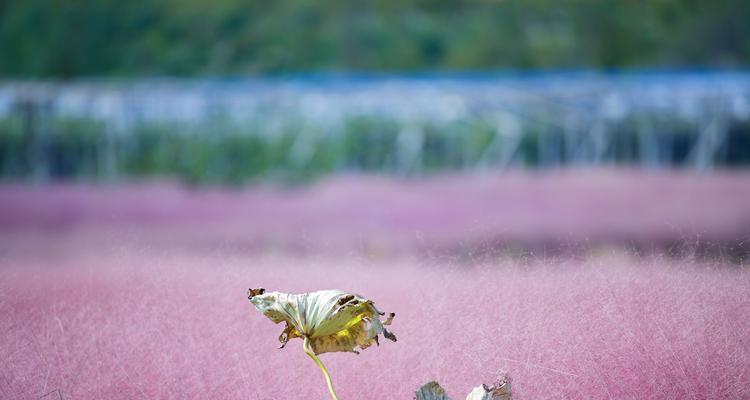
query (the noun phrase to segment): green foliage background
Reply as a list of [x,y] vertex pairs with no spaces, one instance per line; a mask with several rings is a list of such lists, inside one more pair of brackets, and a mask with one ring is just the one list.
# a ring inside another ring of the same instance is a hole
[[651,67],[743,67],[750,61],[750,3],[746,0],[404,0],[284,0],[262,1],[222,0],[0,0],[0,77],[52,77],[158,75],[198,75],[292,73],[302,71],[356,71],[481,70],[506,68]]

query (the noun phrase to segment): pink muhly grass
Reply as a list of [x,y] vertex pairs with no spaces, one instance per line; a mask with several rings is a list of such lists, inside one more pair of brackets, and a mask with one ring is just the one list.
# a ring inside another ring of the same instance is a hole
[[513,377],[515,399],[594,398],[696,399],[747,398],[750,394],[745,378],[750,375],[750,299],[747,295],[750,279],[746,266],[726,266],[660,259],[638,260],[615,256],[597,257],[585,261],[545,260],[523,263],[504,259],[472,267],[443,260],[341,258],[227,255],[217,253],[189,254],[133,249],[118,253],[116,247],[95,251],[80,249],[73,258],[36,256],[4,258],[0,283],[0,360],[0,398],[35,398],[57,388],[68,398],[201,398],[258,399],[327,398],[317,370],[302,351],[277,350],[278,327],[248,307],[245,293],[248,282],[263,282],[267,286],[300,293],[333,286],[360,293],[376,293],[379,307],[398,312],[399,343],[359,354],[325,354],[341,399],[409,399],[424,382],[435,379],[452,393],[467,393],[480,382],[491,382],[502,369]]
[[[574,171],[531,174],[516,172],[501,175],[440,177],[419,181],[398,180],[373,177],[337,178],[311,186],[291,189],[260,187],[233,190],[212,188],[188,189],[169,184],[138,184],[102,187],[60,185],[48,187],[0,186],[0,233],[33,230],[54,233],[89,228],[97,235],[104,229],[146,229],[154,244],[175,241],[205,242],[213,240],[254,248],[279,248],[336,253],[366,248],[372,251],[395,251],[430,250],[433,246],[447,248],[508,244],[534,248],[567,245],[595,245],[624,242],[643,247],[668,247],[676,243],[700,241],[728,247],[748,244],[743,240],[750,232],[750,175],[745,171],[709,175],[681,172]],[[206,238],[206,229],[212,229],[214,234]]]
[[[482,382],[493,382],[501,370],[511,374],[514,399],[697,399],[750,398],[750,295],[750,266],[745,262],[654,256],[637,257],[615,248],[625,242],[656,246],[698,240],[719,245],[719,251],[735,244],[746,253],[750,221],[750,183],[745,172],[708,175],[598,171],[445,178],[411,182],[370,178],[343,178],[297,189],[259,188],[238,190],[188,189],[167,185],[0,187],[0,398],[36,399],[57,389],[64,399],[213,398],[240,399],[325,399],[328,395],[316,368],[302,351],[276,350],[279,328],[247,305],[246,289],[253,284],[294,293],[336,288],[373,297],[380,309],[397,312],[398,343],[357,355],[332,353],[324,355],[341,399],[411,399],[416,388],[433,379],[458,398]],[[511,251],[478,255],[473,250],[498,243],[519,244],[542,250],[526,258],[514,258]],[[548,243],[580,243],[586,251],[566,256],[544,256]]]

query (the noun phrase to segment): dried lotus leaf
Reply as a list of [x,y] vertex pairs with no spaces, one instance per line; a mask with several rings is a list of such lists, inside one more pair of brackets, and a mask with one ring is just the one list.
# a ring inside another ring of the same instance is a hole
[[436,381],[431,381],[421,387],[415,394],[414,400],[451,400],[451,398],[447,396],[445,391]]
[[497,382],[490,386],[484,384],[473,389],[467,397],[466,400],[512,400],[511,389],[511,384],[510,377],[506,374],[501,374],[501,375]]
[[[510,378],[507,374],[501,373],[500,378],[493,385],[489,386],[484,384],[473,389],[466,398],[466,400],[512,400]],[[447,395],[444,389],[436,381],[431,381],[421,387],[415,394],[414,400],[452,400]]]
[[279,337],[282,349],[293,338],[309,338],[312,349],[316,354],[331,352],[351,352],[358,353],[357,349],[365,349],[374,343],[378,344],[378,335],[382,334],[390,340],[396,341],[396,337],[383,326],[390,325],[395,314],[391,313],[384,322],[380,321],[381,312],[377,309],[372,301],[361,296],[336,290],[327,290],[301,294],[290,294],[279,292],[267,292],[261,289],[249,289],[248,298],[255,307],[275,323],[285,322],[286,326]]

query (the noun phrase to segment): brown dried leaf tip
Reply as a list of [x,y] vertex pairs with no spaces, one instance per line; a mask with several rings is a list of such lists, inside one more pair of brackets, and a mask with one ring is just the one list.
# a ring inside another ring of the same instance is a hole
[[264,288],[260,288],[254,289],[250,288],[252,289],[248,289],[248,298],[250,301],[253,297],[264,294],[265,293],[265,289]]

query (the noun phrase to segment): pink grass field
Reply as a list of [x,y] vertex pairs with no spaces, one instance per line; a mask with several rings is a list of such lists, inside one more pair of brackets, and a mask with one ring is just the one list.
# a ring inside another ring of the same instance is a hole
[[[293,292],[335,288],[358,293],[374,300],[380,309],[397,313],[392,329],[399,342],[386,341],[359,354],[323,354],[341,399],[411,399],[416,388],[430,380],[438,380],[456,400],[463,399],[471,388],[506,371],[513,379],[514,399],[750,399],[750,267],[743,261],[692,256],[636,255],[619,246],[619,239],[652,241],[700,237],[742,244],[750,222],[750,179],[740,174],[705,176],[591,172],[558,176],[434,180],[409,184],[377,179],[345,179],[298,190],[250,189],[235,192],[206,189],[194,191],[156,184],[98,188],[78,186],[0,188],[0,399],[193,399],[328,399],[322,375],[296,339],[283,350],[276,349],[281,328],[257,312],[245,298],[248,286]],[[546,242],[565,233],[565,240],[599,243],[584,254],[505,253],[479,258],[446,250],[460,248],[466,235],[475,243],[495,243],[498,237]],[[585,204],[598,206],[587,214]]]

